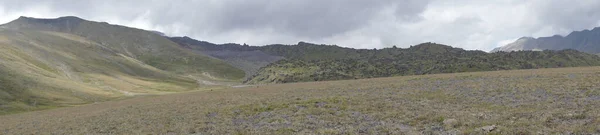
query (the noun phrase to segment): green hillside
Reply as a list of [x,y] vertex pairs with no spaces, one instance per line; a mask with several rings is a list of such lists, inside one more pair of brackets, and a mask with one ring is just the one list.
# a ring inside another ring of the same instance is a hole
[[[316,45],[298,45],[288,47],[293,49],[270,49],[274,46],[267,46],[267,52],[284,56],[289,59],[279,61],[262,68],[252,77],[245,82],[247,83],[281,83],[334,80],[385,77],[407,75],[466,72],[520,69],[550,68],[561,67],[592,66],[600,65],[600,57],[590,54],[580,52],[573,50],[551,51],[528,51],[510,52],[488,53],[480,51],[468,51],[458,48],[432,43],[425,43],[405,49],[397,48],[389,48],[378,50],[357,50],[338,47],[334,46]],[[303,51],[288,51],[290,50],[305,50]]]
[[19,17],[21,18],[1,26],[8,29],[26,29],[52,31],[74,34],[82,37],[97,43],[109,50],[116,52],[141,61],[156,68],[180,74],[201,76],[207,73],[212,77],[224,79],[235,80],[243,78],[244,74],[242,70],[237,69],[222,61],[194,53],[192,51],[182,48],[175,43],[164,37],[153,32],[149,31],[105,23],[89,21],[74,17],[63,17],[55,19],[40,19],[24,17]]
[[244,76],[244,72],[220,60],[195,53],[178,45],[164,37],[148,31],[103,23],[93,22],[74,17],[63,17],[56,19],[38,19],[22,17],[14,21],[0,26],[0,114],[28,111],[98,102],[139,95],[158,94],[217,88],[220,81],[238,81]]
[[0,114],[7,113],[87,103],[107,100],[115,98],[145,94],[184,91],[198,89],[199,85],[193,78],[179,75],[153,67],[128,56],[107,48],[102,45],[78,36],[64,33],[44,31],[0,29]]

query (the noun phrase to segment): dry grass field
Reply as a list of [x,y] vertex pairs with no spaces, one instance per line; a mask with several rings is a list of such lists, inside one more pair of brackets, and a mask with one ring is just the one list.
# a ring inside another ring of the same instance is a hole
[[147,96],[80,106],[0,116],[0,134],[600,134],[600,67],[571,68],[504,71],[427,75],[340,81],[318,82],[259,86],[208,91],[201,91],[155,96]]

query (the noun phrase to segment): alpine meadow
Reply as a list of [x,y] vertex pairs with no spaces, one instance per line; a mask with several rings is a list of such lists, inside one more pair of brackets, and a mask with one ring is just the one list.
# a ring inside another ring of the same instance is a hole
[[600,135],[600,13],[600,2],[593,0],[569,1],[564,0],[542,1],[493,0],[487,1],[459,0],[454,1],[434,0],[413,0],[341,1],[335,0],[245,1],[235,0],[213,1],[67,1],[0,0],[0,72],[0,135],[47,134],[167,134],[171,135],[188,134],[198,135],[211,134],[337,134],[478,135],[484,134],[529,135],[563,134],[568,135]]

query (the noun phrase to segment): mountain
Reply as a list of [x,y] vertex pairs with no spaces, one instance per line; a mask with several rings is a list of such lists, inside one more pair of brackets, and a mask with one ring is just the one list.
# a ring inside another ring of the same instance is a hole
[[548,37],[542,37],[538,38],[526,37],[521,38],[514,42],[498,48],[493,49],[492,52],[505,51],[531,50],[554,50],[573,49],[587,53],[598,54],[600,53],[600,26],[591,30],[575,31],[571,33],[564,37],[559,35]]
[[41,19],[23,17],[0,26],[0,114],[19,112],[90,103],[137,95],[163,93],[185,91],[218,87],[204,82],[211,81],[234,80],[239,81],[244,75],[243,71],[229,65],[221,60],[197,54],[180,46],[166,38],[149,31],[104,23],[88,21],[75,17],[63,17],[55,19]]
[[219,60],[199,55],[188,50],[180,47],[175,43],[164,37],[153,32],[139,29],[99,22],[88,21],[75,17],[69,16],[55,19],[41,19],[21,17],[16,20],[3,25],[2,27],[10,29],[28,29],[46,31],[52,31],[71,34],[83,37],[100,44],[105,47],[116,52],[141,61],[159,69],[178,73],[179,74],[187,74],[200,75],[207,73],[214,77],[226,79],[241,79],[244,75],[243,71],[237,69]]
[[277,61],[283,59],[284,57],[268,54],[260,50],[260,47],[248,46],[249,45],[227,44],[219,45],[204,41],[200,41],[187,37],[171,37],[170,39],[184,47],[194,51],[199,54],[206,55],[218,59],[220,59],[239,69],[243,69],[246,74],[245,77],[249,77],[257,72],[260,68]]
[[340,47],[333,45],[318,45],[304,42],[300,42],[295,45],[291,45],[275,44],[263,46],[253,46],[230,43],[224,44],[216,44],[205,41],[201,41],[186,37],[171,37],[170,40],[177,43],[181,46],[194,51],[197,53],[223,60],[236,67],[245,71],[246,74],[246,78],[250,77],[255,74],[259,69],[277,61],[285,59],[321,60],[322,59],[337,59],[351,57],[358,57],[358,53],[356,53],[356,49]]
[[288,59],[279,61],[262,68],[259,72],[245,82],[249,84],[302,82],[353,79],[414,75],[445,73],[468,72],[501,70],[524,69],[547,68],[582,66],[596,66],[600,65],[600,57],[590,54],[584,53],[574,50],[548,51],[528,51],[508,52],[488,53],[481,51],[469,51],[444,45],[432,43],[425,43],[405,49],[397,48],[389,48],[377,50],[355,50],[356,54],[351,54],[344,58],[324,59]]
[[54,19],[44,19],[21,17],[6,24],[0,25],[0,114],[19,112],[82,104],[117,99],[129,96],[166,93],[217,88],[230,83],[244,81],[249,84],[280,83],[351,79],[410,75],[497,70],[584,66],[600,66],[600,57],[574,50],[548,51],[526,51],[487,53],[480,51],[469,51],[441,44],[425,43],[407,48],[363,49],[346,48],[335,45],[322,45],[303,42],[293,45],[276,44],[263,46],[254,46],[235,44],[215,44],[186,37],[167,37],[156,31],[150,31],[109,24],[104,22],[94,22],[75,17],[62,17]]
[[[483,71],[544,68],[584,66],[600,66],[600,57],[574,50],[548,51],[528,51],[506,52],[488,53],[481,51],[470,51],[445,45],[433,43],[424,43],[405,49],[401,48],[369,49],[357,49],[340,47],[335,45],[321,45],[303,42],[293,45],[284,45],[278,44],[262,46],[253,46],[234,44],[225,44],[219,45],[203,41],[194,40],[188,37],[170,38],[186,48],[198,51],[229,62],[234,57],[243,63],[262,62],[252,67],[258,71],[247,72],[248,77],[245,83],[254,84],[299,82],[318,81],[353,79],[410,75]],[[264,59],[247,59],[235,56],[248,52],[252,52]],[[265,62],[265,58],[281,57],[282,59],[271,59]]]

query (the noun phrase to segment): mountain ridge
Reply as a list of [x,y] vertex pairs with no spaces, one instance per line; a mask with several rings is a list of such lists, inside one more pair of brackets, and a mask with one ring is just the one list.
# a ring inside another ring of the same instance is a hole
[[[489,53],[477,50],[466,50],[446,45],[428,42],[404,48],[362,49],[347,48],[334,45],[321,45],[304,42],[300,42],[295,45],[285,45],[277,44],[261,46],[252,46],[228,43],[219,45],[204,41],[195,40],[188,37],[172,38],[172,40],[186,40],[198,42],[189,42],[175,41],[192,50],[231,51],[237,52],[256,51],[273,56],[283,57],[280,60],[265,62],[252,68],[257,70],[246,74],[253,74],[243,82],[250,84],[286,83],[295,82],[342,80],[409,75],[481,71],[545,68],[581,66],[595,66],[600,65],[600,58],[594,55],[590,55],[574,50],[550,51],[543,51],[539,52],[531,51],[505,52]],[[253,62],[247,58],[245,62]],[[521,38],[525,40],[530,38]]]
[[[99,22],[89,21],[76,17],[69,16],[53,19],[41,19],[26,17],[22,17],[3,25],[7,29],[31,29],[47,31],[54,31],[58,32],[69,33],[83,37],[99,43],[107,48],[118,52],[141,61],[158,68],[164,70],[188,74],[193,73],[201,75],[206,72],[218,77],[226,79],[237,79],[242,78],[243,74],[240,70],[238,71],[227,64],[216,59],[205,57],[182,48],[170,40],[154,32],[141,29],[109,24],[105,22]],[[170,63],[181,63],[176,66],[170,66]],[[209,64],[212,66],[207,66]]]
[[370,50],[358,51],[357,57],[309,60],[305,59],[287,59],[276,62],[264,67],[256,74],[245,82],[250,84],[281,83],[338,80],[356,79],[413,75],[466,72],[522,69],[550,68],[563,67],[590,66],[596,66],[600,65],[600,57],[574,50],[550,51],[529,51],[507,52],[489,53],[481,51],[469,51],[462,49],[444,45],[440,45],[433,43],[425,43],[404,49],[400,48],[388,48],[377,50]]
[[574,31],[565,36],[560,35],[556,35],[548,37],[538,37],[540,38],[524,37],[520,38],[514,42],[500,47],[495,48],[490,52],[507,51],[532,50],[538,51],[541,50],[552,50],[573,49],[584,52],[594,54],[600,54],[600,27],[594,27],[596,28],[578,31]]

